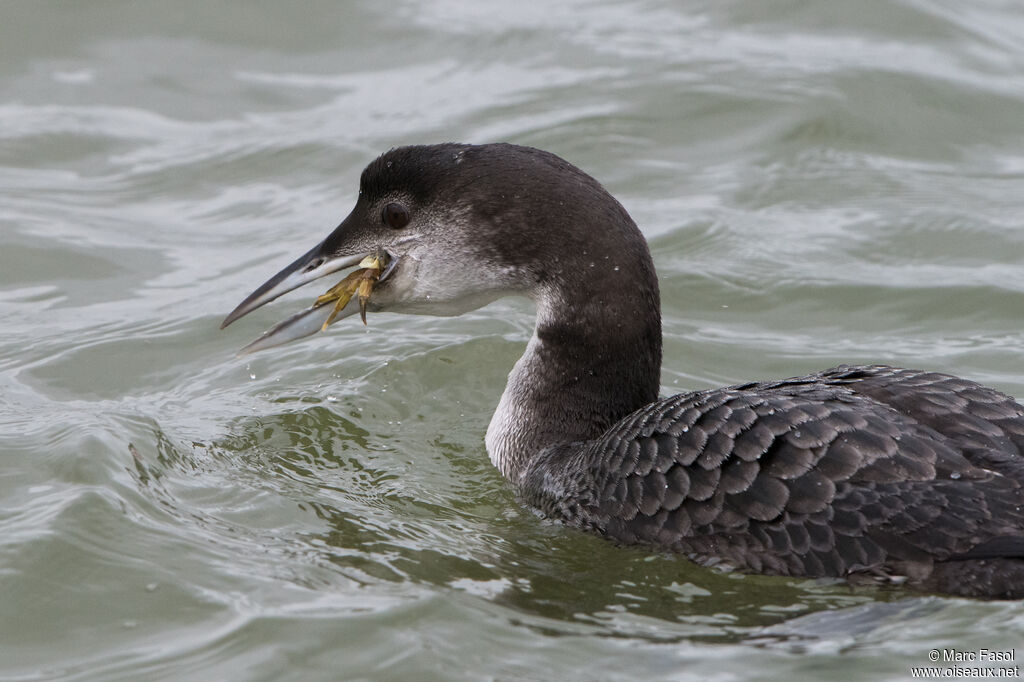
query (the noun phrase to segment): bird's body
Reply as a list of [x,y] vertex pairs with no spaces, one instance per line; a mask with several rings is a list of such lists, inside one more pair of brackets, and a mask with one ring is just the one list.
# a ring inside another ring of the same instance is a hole
[[[225,324],[291,289],[382,249],[393,259],[370,300],[370,309],[455,315],[507,294],[529,295],[538,306],[536,331],[512,372],[485,439],[490,458],[530,504],[552,517],[621,542],[684,553],[696,560],[758,573],[896,580],[927,590],[982,597],[1024,598],[1024,407],[993,389],[947,375],[880,366],[840,367],[807,376],[658,398],[661,351],[660,303],[656,276],[646,243],[626,211],[591,177],[551,153],[509,145],[440,145],[393,149],[364,170],[356,209],[326,240],[258,289],[229,316]],[[279,326],[253,345],[256,349],[296,337],[320,312],[314,307]]]
[[[682,552],[703,563],[721,563],[750,572],[798,576],[836,576],[903,581],[931,590],[974,596],[1023,596],[1024,461],[1018,453],[1024,442],[1024,408],[1002,393],[947,375],[880,366],[842,366],[811,376],[678,395],[657,401],[626,417],[600,437],[578,448],[560,464],[540,461],[525,473],[522,486],[526,500],[549,514],[630,544],[639,543]],[[1001,557],[1004,564],[993,578],[994,562]]]

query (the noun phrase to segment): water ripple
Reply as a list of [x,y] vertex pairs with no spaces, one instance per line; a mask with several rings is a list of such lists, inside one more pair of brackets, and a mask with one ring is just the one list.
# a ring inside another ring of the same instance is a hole
[[600,1],[484,6],[453,0],[428,5],[411,0],[385,7],[313,3],[301,11],[258,1],[245,8],[70,5],[59,12],[10,6],[0,31],[0,374],[0,582],[4,676],[36,679],[393,678],[652,678],[736,679],[755,667],[769,677],[807,678],[841,665],[851,680],[902,675],[932,647],[1010,647],[1024,629],[1018,607],[848,589],[842,584],[719,574],[673,557],[620,547],[540,520],[521,505],[488,461],[481,438],[509,370],[532,332],[531,305],[511,299],[454,320],[376,315],[270,354],[238,360],[233,351],[315,294],[296,292],[219,333],[219,320],[245,293],[329,232],[355,201],[359,171],[377,152],[405,142],[507,140],[550,148],[594,174],[621,200],[650,239],[662,286],[667,392],[797,374],[845,361],[888,362],[956,372],[1024,395],[1019,355],[1024,155],[1024,17],[1014,4],[869,0],[865,3]]

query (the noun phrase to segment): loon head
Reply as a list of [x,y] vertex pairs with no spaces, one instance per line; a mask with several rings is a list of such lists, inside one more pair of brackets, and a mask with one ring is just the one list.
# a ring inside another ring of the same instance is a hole
[[[459,315],[508,294],[523,294],[538,300],[565,290],[599,291],[600,275],[636,260],[650,263],[645,243],[625,210],[597,181],[557,156],[537,149],[507,144],[472,145],[442,144],[394,148],[370,163],[361,175],[358,199],[350,214],[322,241],[256,289],[225,318],[221,328],[287,292],[357,264],[376,253],[380,255],[371,296],[363,299],[364,310],[440,315]],[[353,301],[333,307],[326,296],[307,309],[277,325],[240,352],[245,353],[271,347],[324,330],[330,320],[354,314],[359,307]],[[600,254],[614,254],[614,264]],[[602,266],[595,271],[595,258]]]

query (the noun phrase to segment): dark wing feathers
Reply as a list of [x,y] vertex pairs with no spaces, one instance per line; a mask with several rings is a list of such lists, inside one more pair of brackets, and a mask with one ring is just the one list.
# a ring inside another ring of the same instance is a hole
[[583,445],[569,507],[564,490],[531,500],[547,512],[629,543],[646,543],[685,552],[704,562],[723,560],[746,570],[805,576],[843,576],[851,573],[929,575],[936,561],[1024,557],[1024,408],[1005,395],[972,382],[944,375],[878,366],[841,366],[809,377],[684,394],[659,401],[624,419],[599,439]]

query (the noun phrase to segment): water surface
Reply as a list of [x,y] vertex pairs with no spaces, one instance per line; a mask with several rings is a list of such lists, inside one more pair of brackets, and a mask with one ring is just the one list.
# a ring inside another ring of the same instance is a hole
[[5,3],[0,11],[0,618],[0,677],[15,679],[814,679],[905,679],[933,648],[1012,649],[1024,635],[1024,611],[1016,603],[986,603],[799,580],[717,574],[675,557],[622,548],[540,520],[520,504],[487,459],[482,436],[510,369],[533,329],[528,302],[505,300],[455,320],[374,315],[365,329],[351,318],[320,337],[240,361],[233,351],[310,299],[300,292],[219,332],[220,319],[251,289],[324,236],[353,204],[360,169],[380,152],[401,143],[504,140],[550,149],[590,172],[623,201],[649,238],[661,279],[665,321],[665,393],[798,374],[845,362],[882,362],[954,372],[1024,397],[1024,334],[1024,10],[1011,1],[589,2],[480,4],[412,1],[396,3]]

